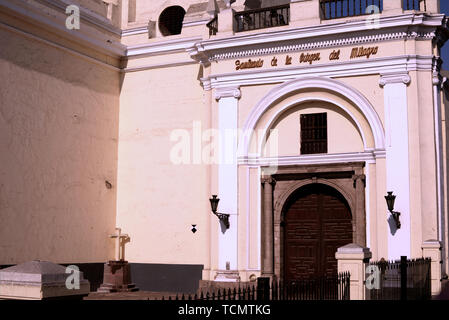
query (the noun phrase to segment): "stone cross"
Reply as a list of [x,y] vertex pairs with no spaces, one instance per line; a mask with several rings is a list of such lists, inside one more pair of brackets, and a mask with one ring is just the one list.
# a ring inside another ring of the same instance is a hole
[[115,249],[116,250],[115,257],[116,261],[123,261],[125,260],[124,253],[124,248],[125,244],[130,238],[128,234],[122,234],[121,232],[121,228],[114,228],[116,229],[116,233],[108,236],[111,238],[114,238],[116,242]]

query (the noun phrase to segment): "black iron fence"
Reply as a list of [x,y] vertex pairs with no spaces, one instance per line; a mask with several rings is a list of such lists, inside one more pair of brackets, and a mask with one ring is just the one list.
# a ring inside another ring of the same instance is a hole
[[422,6],[422,10],[425,11],[427,10],[426,5],[426,0],[403,0],[403,9],[406,10],[417,10],[417,11],[421,10],[421,4]]
[[401,260],[393,261],[388,262],[384,260],[370,263],[366,273],[367,282],[366,287],[366,300],[427,300],[431,299],[431,260],[427,258],[409,260],[405,257],[401,257]]
[[320,4],[322,16],[323,19],[327,20],[348,17],[367,15],[378,13],[381,13],[383,9],[383,0],[320,0]]
[[235,32],[247,31],[273,27],[280,26],[288,25],[290,18],[290,5],[283,5],[279,6],[244,11],[235,13],[234,17],[235,21]]
[[313,279],[302,279],[285,283],[281,281],[272,281],[268,278],[258,278],[256,285],[245,284],[237,288],[218,289],[211,292],[200,292],[200,294],[188,295],[184,294],[166,297],[162,297],[162,300],[243,300],[256,301],[293,300],[349,300],[350,296],[350,273],[343,273],[330,277],[324,277]]
[[329,277],[324,277],[313,279],[301,279],[285,284],[281,282],[275,282],[271,288],[271,300],[349,300],[350,296],[350,277],[349,273],[342,273],[342,274]]

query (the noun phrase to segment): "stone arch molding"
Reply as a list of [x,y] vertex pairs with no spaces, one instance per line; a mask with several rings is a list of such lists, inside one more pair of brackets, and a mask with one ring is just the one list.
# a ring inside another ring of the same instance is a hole
[[282,221],[282,215],[284,207],[290,197],[299,189],[311,184],[321,184],[326,185],[333,188],[339,192],[346,200],[349,206],[351,211],[351,215],[354,215],[355,210],[355,206],[354,199],[350,192],[343,187],[336,183],[330,180],[319,178],[317,179],[308,179],[302,180],[292,181],[288,188],[276,199],[274,206],[274,221],[278,222]]
[[[277,101],[291,93],[299,90],[310,89],[324,89],[346,97],[355,105],[367,120],[374,138],[374,146],[376,150],[385,150],[385,135],[382,123],[376,111],[369,101],[357,90],[337,80],[323,77],[312,77],[304,77],[288,81],[274,88],[258,102],[250,114],[243,127],[243,132],[250,132],[251,134],[245,134],[240,138],[239,145],[239,157],[248,157],[249,153],[250,145],[253,133],[259,121],[266,111],[270,109]],[[365,136],[356,118],[344,108],[340,105],[328,100],[325,100],[343,109],[356,123],[364,141],[366,149]],[[270,125],[265,128],[264,136],[266,138]],[[259,145],[258,154],[261,157],[262,151]],[[297,104],[286,106],[282,111]],[[276,117],[269,122],[275,122]]]

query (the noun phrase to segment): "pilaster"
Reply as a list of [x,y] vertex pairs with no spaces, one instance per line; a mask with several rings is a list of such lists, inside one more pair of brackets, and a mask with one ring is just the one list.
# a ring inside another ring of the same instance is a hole
[[441,290],[441,282],[442,268],[441,243],[436,240],[428,240],[423,242],[422,246],[423,256],[425,258],[431,258],[431,287],[432,295],[438,295]]
[[221,222],[218,226],[218,230],[219,237],[218,241],[219,253],[218,265],[219,271],[215,280],[218,281],[239,281],[237,257],[238,257],[238,221],[237,217],[238,203],[238,195],[237,191],[238,181],[237,151],[238,137],[238,103],[241,93],[238,87],[218,88],[215,93],[215,99],[218,100],[218,115],[219,145],[218,184],[218,195],[220,199],[219,208],[220,212],[229,214],[230,229],[226,229]]
[[390,260],[399,259],[400,256],[406,256],[410,257],[411,253],[410,214],[410,182],[409,159],[409,135],[408,116],[407,93],[407,86],[411,80],[407,72],[402,73],[382,74],[379,82],[380,86],[384,88],[384,95],[386,150],[386,181],[387,191],[391,191],[397,196],[394,209],[396,211],[401,212],[401,228],[397,229],[389,211],[385,213],[390,225],[388,236],[388,257]]
[[349,244],[339,248],[338,249],[335,256],[338,261],[338,273],[349,272],[350,274],[350,300],[365,300],[365,279],[366,275],[365,273],[366,267],[372,255],[369,249],[353,243],[354,244]]

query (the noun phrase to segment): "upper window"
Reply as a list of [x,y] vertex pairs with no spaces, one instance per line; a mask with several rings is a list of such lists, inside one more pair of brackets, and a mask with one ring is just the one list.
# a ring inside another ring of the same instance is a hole
[[165,9],[161,14],[159,18],[159,29],[162,35],[165,36],[176,35],[181,33],[184,17],[186,12],[182,7],[178,6],[172,6]]
[[313,114],[300,114],[301,146],[301,154],[310,154],[327,153],[328,149],[327,134],[327,113],[317,113]]

